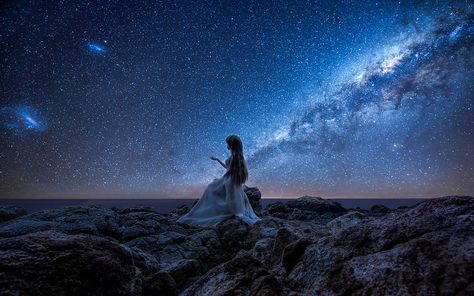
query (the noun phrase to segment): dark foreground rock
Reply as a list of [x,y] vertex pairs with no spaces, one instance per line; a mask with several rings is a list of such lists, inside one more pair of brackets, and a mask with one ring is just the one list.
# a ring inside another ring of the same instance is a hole
[[253,209],[257,215],[260,215],[261,213],[262,208],[260,202],[261,198],[261,194],[260,190],[256,187],[249,187],[245,185],[244,186],[244,191],[246,194],[248,198]]
[[262,211],[263,219],[254,225],[248,225],[237,218],[228,219],[211,228],[193,227],[174,222],[188,208],[182,207],[167,215],[160,214],[149,207],[114,208],[110,209],[95,205],[65,208],[20,215],[0,223],[0,295],[263,295],[386,295],[465,295],[474,294],[474,198],[451,196],[421,202],[415,206],[393,210],[380,206],[367,210],[345,210],[337,202],[311,197],[304,197],[288,203],[274,203]]
[[0,206],[0,222],[2,222],[16,218],[27,214],[27,211],[23,208],[17,206],[11,205],[7,205],[3,206]]
[[89,295],[142,295],[143,288],[141,280],[141,274],[144,270],[136,267],[134,263],[134,254],[130,249],[113,241],[96,236],[86,234],[70,235],[52,231],[44,231],[2,239],[0,241],[0,286],[2,295],[15,295],[19,292],[32,295]]
[[283,287],[280,282],[273,276],[269,272],[262,264],[259,260],[243,251],[229,261],[224,263],[209,271],[181,294],[183,296],[214,295],[214,296],[235,295],[276,295],[274,296],[283,295]]
[[325,223],[341,215],[345,214],[348,211],[337,202],[319,197],[304,196],[286,203],[279,202],[269,205],[265,210],[263,214],[284,219],[292,220],[313,221],[320,223]]
[[321,239],[306,248],[305,253],[288,276],[296,290],[304,294],[320,295],[371,294],[410,295],[453,295],[474,292],[474,199],[470,197],[445,197],[426,201],[403,213],[392,213],[381,218],[374,218],[352,225]]

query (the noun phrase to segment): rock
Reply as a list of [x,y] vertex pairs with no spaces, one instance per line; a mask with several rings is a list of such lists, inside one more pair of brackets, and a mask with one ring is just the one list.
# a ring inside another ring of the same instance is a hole
[[348,211],[339,204],[339,203],[329,199],[324,199],[320,197],[303,196],[295,200],[292,200],[287,203],[288,208],[293,209],[298,209],[304,213],[304,220],[332,219],[341,215]]
[[283,286],[276,278],[271,275],[258,259],[245,252],[241,252],[231,260],[220,265],[210,270],[179,295],[183,296],[206,295],[213,295],[215,296],[226,295],[283,295]]
[[350,212],[346,214],[345,214],[334,219],[327,223],[327,225],[330,229],[331,232],[334,233],[338,232],[347,227],[350,226],[357,224],[361,222],[368,216],[360,212]]
[[271,263],[272,250],[273,250],[275,239],[269,238],[263,238],[256,242],[252,249],[250,254],[256,258],[266,267],[270,267]]
[[[173,215],[162,215],[150,207],[141,206],[121,209],[109,209],[96,205],[63,208],[18,216],[0,224],[0,295],[26,294],[45,295],[65,294],[150,295],[230,295],[331,295],[356,294],[433,295],[470,294],[474,293],[474,198],[452,196],[424,201],[412,207],[387,211],[384,207],[374,207],[370,210],[347,211],[335,202],[311,197],[304,197],[288,203],[274,203],[265,209],[263,218],[252,226],[235,217],[223,221],[214,227],[196,227],[176,222]],[[177,208],[176,213],[187,209]]]
[[251,248],[253,244],[249,244],[247,238],[249,232],[250,226],[239,218],[236,217],[228,219],[217,224],[216,228],[219,234],[219,237],[222,243],[224,248],[235,254],[242,249],[247,249]]
[[141,279],[142,273],[134,264],[132,251],[126,247],[110,240],[87,234],[69,235],[52,231],[44,231],[8,238],[0,239],[0,294],[5,295],[59,295],[141,295],[143,286]]
[[118,212],[122,214],[119,219],[120,229],[119,231],[120,235],[120,239],[123,241],[128,241],[138,237],[150,235],[159,233],[161,228],[161,224],[167,224],[168,220],[161,214],[158,213],[153,210],[146,210],[141,211],[138,209],[130,212]]
[[23,208],[18,206],[10,205],[2,205],[4,206],[0,206],[0,223],[6,221],[28,214],[27,213],[26,209]]
[[298,239],[298,236],[288,230],[288,229],[284,228],[280,228],[277,232],[275,239],[274,246],[272,251],[271,260],[270,264],[275,265],[281,263],[281,259],[283,252],[283,251],[287,245],[293,242]]
[[256,187],[249,187],[244,184],[243,187],[244,187],[244,191],[246,194],[254,211],[257,215],[261,214],[262,207],[260,202],[261,198],[261,194],[260,190]]
[[263,219],[254,224],[251,228],[247,239],[250,245],[254,245],[257,241],[263,238],[276,238],[278,230],[282,228],[285,228],[295,236],[298,237],[309,237],[316,239],[328,235],[329,232],[327,227],[310,221],[288,220],[265,216]]
[[158,272],[158,273],[148,276],[143,277],[143,283],[142,296],[166,295],[171,296],[177,295],[177,291],[175,282],[173,278],[169,274],[165,272]]
[[303,255],[287,277],[294,289],[303,294],[326,295],[359,294],[428,295],[442,294],[447,295],[470,293],[474,292],[474,198],[454,196],[428,200],[405,212],[393,212],[379,218],[375,217],[344,228],[340,231],[321,238],[316,242],[307,246]]
[[55,209],[37,212],[22,216],[12,220],[0,224],[0,237],[9,237],[41,231],[53,230],[69,234],[75,234],[84,233],[108,236],[118,239],[120,238],[119,214],[109,209],[96,205],[90,205],[88,206],[70,206],[59,209]]
[[294,266],[297,264],[304,253],[308,245],[314,242],[307,238],[302,238],[286,246],[283,252],[281,260],[281,264],[285,269],[287,273],[290,273]]
[[179,206],[170,212],[167,216],[171,219],[176,220],[183,215],[190,211],[190,208],[186,205],[183,205]]
[[[172,231],[168,231],[158,234],[136,238],[125,243],[132,248],[138,248],[152,254],[159,260],[159,270],[167,272],[173,277],[177,291],[179,291],[188,286],[195,277],[215,266],[233,257],[238,250],[235,248],[226,248],[222,243],[217,229],[207,228],[199,228],[197,231],[186,234],[179,233]],[[230,229],[226,229],[224,236],[228,238],[235,234],[230,233]],[[232,239],[238,239],[238,234],[237,236]]]
[[344,214],[348,211],[337,202],[327,199],[323,199],[319,197],[304,196],[297,199],[289,201],[285,204],[281,202],[271,204],[265,209],[264,214],[283,219],[308,221],[312,221],[324,224],[333,219]]
[[201,267],[199,261],[195,259],[186,259],[175,261],[165,269],[162,271],[168,272],[171,276],[176,284],[177,287],[189,286],[201,273],[200,272]]
[[290,209],[287,207],[285,203],[281,202],[276,202],[269,204],[266,208],[263,215],[267,215],[275,217],[282,219],[284,219],[289,216],[287,215],[290,213]]
[[59,209],[55,209],[37,212],[19,217],[16,219],[4,222],[0,226],[0,237],[10,237],[40,231],[53,230],[69,234],[74,234],[85,233],[109,237],[121,242],[125,242],[140,237],[152,235],[171,230],[182,233],[187,234],[195,228],[184,225],[178,225],[150,207],[136,207],[112,210],[99,205],[88,205],[86,206],[70,206]]
[[371,215],[378,216],[382,216],[391,212],[391,209],[383,205],[380,205],[376,204],[371,207],[369,211]]

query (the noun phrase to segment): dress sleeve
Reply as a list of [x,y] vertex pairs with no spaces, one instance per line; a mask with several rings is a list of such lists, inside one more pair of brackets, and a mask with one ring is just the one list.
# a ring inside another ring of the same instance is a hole
[[229,167],[231,159],[231,156],[229,156],[225,161],[226,166]]

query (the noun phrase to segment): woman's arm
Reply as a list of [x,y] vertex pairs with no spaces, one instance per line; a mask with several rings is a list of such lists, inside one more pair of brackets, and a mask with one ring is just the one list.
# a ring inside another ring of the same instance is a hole
[[213,156],[213,157],[210,158],[213,160],[215,160],[219,162],[223,167],[227,169],[227,167],[225,163],[223,162],[218,158]]

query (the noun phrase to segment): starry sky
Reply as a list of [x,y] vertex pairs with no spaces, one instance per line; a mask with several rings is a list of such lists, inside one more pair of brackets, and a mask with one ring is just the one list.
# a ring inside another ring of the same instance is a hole
[[224,168],[209,158],[215,155],[223,160],[229,156],[225,141],[226,135],[237,134],[242,138],[249,171],[247,185],[259,187],[264,197],[294,197],[310,195],[332,198],[395,198],[474,194],[474,74],[474,16],[471,1],[82,1],[19,1],[0,3],[0,198],[198,198],[208,183],[224,174]]

